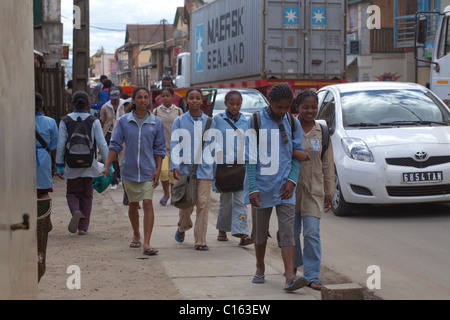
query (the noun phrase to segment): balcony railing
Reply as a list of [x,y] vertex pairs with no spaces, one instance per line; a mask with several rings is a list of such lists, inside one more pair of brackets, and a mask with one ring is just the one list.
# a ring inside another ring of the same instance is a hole
[[[396,48],[401,48],[414,47],[415,27],[415,15],[410,15],[406,16],[395,17],[394,37],[395,45]],[[435,36],[439,18],[435,13],[431,13],[428,15],[427,32],[427,37],[432,38]]]
[[372,29],[370,37],[371,53],[388,53],[403,52],[403,48],[396,48],[394,44],[394,28],[384,28],[380,29]]

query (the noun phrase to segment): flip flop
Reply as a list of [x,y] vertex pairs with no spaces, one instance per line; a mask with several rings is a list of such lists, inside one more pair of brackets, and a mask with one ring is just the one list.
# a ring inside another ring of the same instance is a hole
[[199,246],[195,248],[195,250],[204,251],[209,251],[209,247],[205,245],[203,246]]
[[164,198],[164,195],[160,200],[159,202],[161,206],[166,206],[168,201],[170,197],[170,195],[168,198]]
[[131,247],[129,248],[137,248],[141,247],[141,242],[139,241],[132,241],[129,246]]
[[323,286],[320,282],[316,281],[313,281],[309,283],[308,282],[307,286],[315,290],[320,291],[321,291],[321,290]]
[[156,255],[159,251],[157,249],[153,248],[148,248],[144,250],[143,254],[146,255],[153,256],[151,255]]
[[78,235],[85,235],[89,232],[87,230],[83,231],[84,230],[80,230],[78,233]]
[[68,231],[72,233],[76,233],[78,228],[79,221],[82,215],[80,211],[75,211],[73,214],[68,226]]
[[255,278],[259,279],[260,280],[262,281],[257,281],[253,279],[252,278],[252,283],[259,284],[264,284],[265,282],[265,275],[259,276],[255,274],[254,277]]
[[253,244],[253,240],[252,238],[248,236],[243,236],[245,237],[242,237],[240,242],[239,245],[242,246],[246,246],[252,244]]
[[180,243],[183,243],[184,241],[185,235],[184,231],[183,233],[179,232],[178,227],[177,230],[175,234],[175,240]]
[[306,286],[307,282],[307,280],[306,278],[302,276],[297,276],[299,277],[293,277],[290,282],[290,284],[286,287],[283,289],[288,292],[292,292]]
[[227,235],[218,235],[217,240],[218,241],[228,241],[228,239]]

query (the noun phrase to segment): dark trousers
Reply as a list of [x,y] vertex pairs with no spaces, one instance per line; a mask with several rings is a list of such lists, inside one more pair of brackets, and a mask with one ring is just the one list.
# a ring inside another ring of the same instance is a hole
[[78,229],[87,231],[89,226],[92,207],[93,195],[93,191],[92,182],[93,178],[89,177],[85,177],[85,178],[67,179],[67,184],[66,197],[69,208],[72,215],[75,211],[79,211],[82,213],[81,218],[79,222]]

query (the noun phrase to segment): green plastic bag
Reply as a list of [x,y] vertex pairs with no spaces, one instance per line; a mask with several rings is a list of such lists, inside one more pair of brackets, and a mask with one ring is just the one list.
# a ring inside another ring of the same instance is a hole
[[113,176],[109,173],[108,173],[105,179],[104,175],[101,175],[93,179],[92,184],[93,188],[99,193],[101,193],[106,190],[113,180]]

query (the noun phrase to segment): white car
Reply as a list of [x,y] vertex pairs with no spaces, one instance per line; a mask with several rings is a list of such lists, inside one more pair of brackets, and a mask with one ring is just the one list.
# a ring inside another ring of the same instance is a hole
[[318,120],[324,120],[330,129],[336,172],[336,191],[333,197],[333,213],[338,216],[350,215],[356,204],[386,205],[408,203],[443,202],[450,201],[450,109],[429,90],[419,84],[388,82],[360,82],[335,85],[324,87],[318,91],[319,103]]
[[221,88],[217,89],[217,93],[214,106],[213,115],[214,116],[217,114],[223,113],[226,109],[225,102],[224,103],[225,96],[230,90],[234,90],[239,91],[242,95],[243,99],[242,106],[240,112],[248,118],[255,112],[260,111],[265,107],[269,105],[268,101],[262,93],[255,89],[247,88],[237,88],[225,89]]

